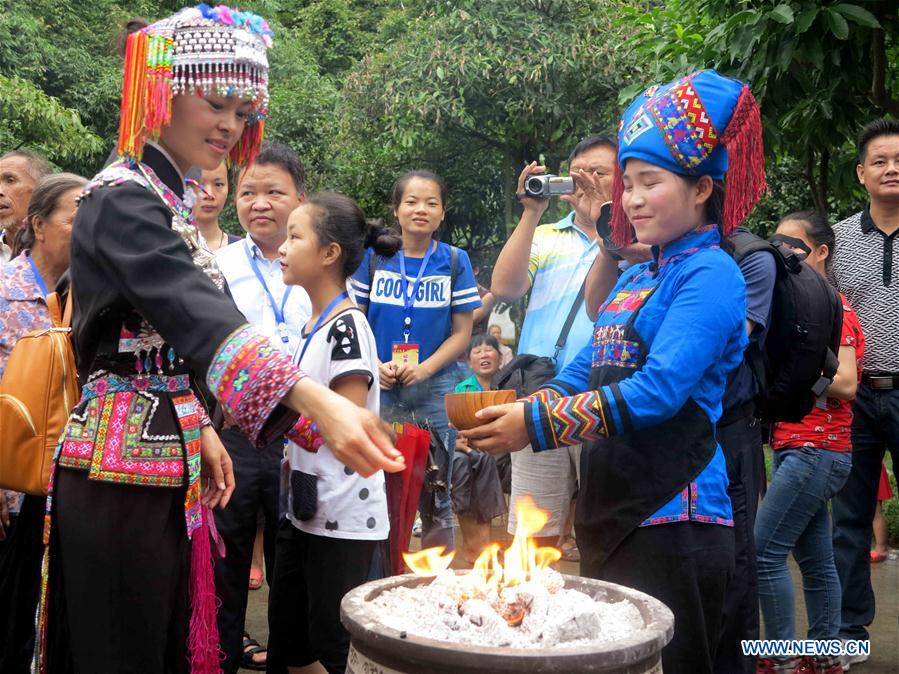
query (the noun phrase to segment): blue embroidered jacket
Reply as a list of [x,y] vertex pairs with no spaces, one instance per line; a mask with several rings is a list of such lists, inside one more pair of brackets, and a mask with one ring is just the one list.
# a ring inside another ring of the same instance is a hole
[[[654,248],[654,262],[636,265],[625,272],[601,308],[594,329],[593,341],[552,381],[530,398],[524,413],[534,451],[570,445],[655,426],[673,417],[691,398],[709,418],[712,428],[721,415],[721,405],[727,374],[740,363],[747,340],[745,328],[745,284],[737,264],[719,245],[721,239],[715,227],[703,227],[660,249]],[[719,444],[711,461],[690,485],[641,524],[645,526],[676,521],[692,521],[733,525],[731,502],[726,492],[728,484],[723,453]],[[631,377],[594,391],[587,390],[591,369],[606,366],[635,369]],[[645,353],[642,368],[638,362]]]

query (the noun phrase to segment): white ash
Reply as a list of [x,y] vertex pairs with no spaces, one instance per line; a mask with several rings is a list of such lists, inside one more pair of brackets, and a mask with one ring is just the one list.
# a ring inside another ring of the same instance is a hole
[[[621,640],[646,627],[637,608],[630,601],[609,602],[603,593],[594,598],[580,591],[562,587],[564,581],[557,572],[544,573],[540,578],[485,596],[476,592],[473,577],[446,571],[427,585],[412,588],[402,586],[385,592],[372,600],[376,613],[385,625],[400,632],[432,639],[490,647],[541,648],[561,647],[567,648],[601,644]],[[524,610],[524,617],[518,626],[509,625],[505,617],[516,615]]]

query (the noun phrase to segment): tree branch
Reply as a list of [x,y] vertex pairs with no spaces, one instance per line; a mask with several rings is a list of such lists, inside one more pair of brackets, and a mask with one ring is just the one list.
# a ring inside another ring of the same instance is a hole
[[814,167],[815,165],[815,151],[811,147],[807,148],[805,174],[807,183],[811,194],[812,200],[815,210],[826,216],[826,205],[822,203],[822,199],[819,190],[819,186],[815,177]]
[[887,62],[885,50],[885,34],[883,29],[875,29],[872,33],[872,81],[870,98],[873,103],[894,116],[899,116],[899,101],[892,98],[886,88],[886,76]]

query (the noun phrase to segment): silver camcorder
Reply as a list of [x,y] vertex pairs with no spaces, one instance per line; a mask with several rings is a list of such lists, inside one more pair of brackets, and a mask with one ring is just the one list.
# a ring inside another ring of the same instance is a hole
[[575,185],[572,177],[565,177],[548,174],[546,175],[533,175],[528,177],[525,182],[524,189],[525,195],[532,198],[545,199],[566,194],[573,194],[575,191]]

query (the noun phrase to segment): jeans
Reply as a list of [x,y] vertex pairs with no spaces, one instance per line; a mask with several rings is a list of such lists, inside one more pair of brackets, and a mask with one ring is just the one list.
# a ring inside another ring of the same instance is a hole
[[[381,416],[388,421],[430,422],[433,432],[439,434],[448,454],[437,459],[445,466],[447,491],[435,493],[436,505],[434,519],[422,518],[422,548],[443,545],[449,550],[454,548],[453,514],[450,492],[455,434],[449,427],[444,404],[444,395],[453,391],[458,381],[458,369],[453,362],[442,371],[423,382],[409,386],[399,385],[390,390],[381,392]],[[431,493],[423,490],[420,510],[424,510],[424,499],[429,498]]]
[[894,466],[899,466],[899,390],[874,390],[863,384],[858,387],[857,397],[854,403],[852,470],[844,487],[834,499],[832,505],[834,522],[833,543],[835,559],[843,591],[840,637],[846,639],[869,639],[866,627],[874,621],[875,603],[870,573],[871,526],[874,512],[882,460],[887,449],[891,452]]
[[772,481],[758,513],[755,530],[758,566],[759,596],[767,639],[795,639],[794,604],[793,585],[787,565],[787,556],[791,550],[801,570],[808,617],[808,639],[836,639],[839,632],[841,588],[834,561],[828,506],[828,501],[844,486],[851,469],[851,453],[803,447],[775,451]]

